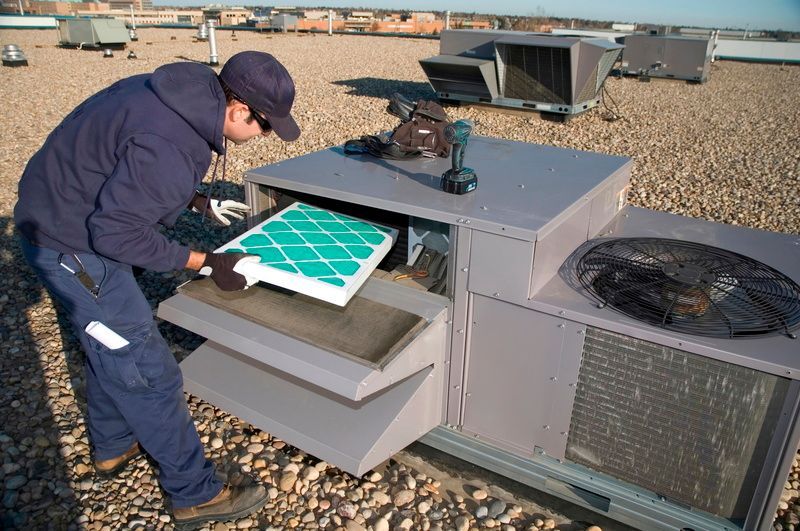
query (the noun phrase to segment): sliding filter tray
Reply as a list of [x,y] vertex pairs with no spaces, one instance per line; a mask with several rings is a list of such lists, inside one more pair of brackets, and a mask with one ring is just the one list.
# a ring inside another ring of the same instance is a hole
[[393,229],[302,203],[296,202],[218,249],[215,252],[248,253],[260,256],[260,261],[238,265],[236,271],[259,280],[304,294],[343,307],[368,278],[396,241],[398,232]]

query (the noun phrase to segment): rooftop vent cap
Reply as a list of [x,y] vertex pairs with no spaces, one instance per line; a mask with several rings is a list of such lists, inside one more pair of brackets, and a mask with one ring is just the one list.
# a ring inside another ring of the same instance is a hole
[[13,67],[20,66],[27,66],[28,62],[22,50],[16,44],[8,44],[3,47],[2,54],[2,62],[3,66],[9,66]]
[[112,58],[113,56],[113,52],[111,48],[105,48],[103,52],[103,57],[106,58]]
[[127,56],[127,59],[137,59],[137,57],[136,53],[132,50],[130,50]]

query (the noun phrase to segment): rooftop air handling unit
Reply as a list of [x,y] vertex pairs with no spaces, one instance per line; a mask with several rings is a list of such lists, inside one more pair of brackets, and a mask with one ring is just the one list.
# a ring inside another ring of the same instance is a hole
[[78,18],[58,20],[59,40],[59,45],[66,47],[89,48],[123,48],[130,40],[129,32],[123,21],[109,18]]
[[621,54],[623,46],[603,39],[586,39],[507,31],[454,30],[441,32],[440,55],[419,61],[439,99],[529,109],[568,117],[588,110],[601,102],[600,92],[609,73]]
[[625,48],[622,59],[621,72],[625,75],[634,75],[646,80],[652,77],[684,80],[695,83],[705,83],[709,77],[714,45],[712,37],[691,37],[637,34],[625,37]]
[[[441,174],[453,165],[445,158],[398,160],[344,157],[338,146],[248,171],[244,176],[245,198],[251,208],[250,231],[235,248],[262,256],[262,263],[294,274],[302,270],[332,286],[355,285],[357,254],[385,240],[376,227],[397,229],[397,242],[343,307],[326,301],[300,284],[261,284],[233,294],[218,291],[209,279],[190,282],[159,306],[159,316],[208,339],[181,363],[185,390],[358,477],[415,440],[646,531],[769,531],[800,440],[800,240],[797,235],[767,232],[626,206],[632,162],[626,158],[473,135],[465,159],[481,180],[476,190],[461,196],[439,190]],[[439,268],[415,258],[416,240],[446,256],[444,285],[424,284]],[[431,272],[407,285],[409,272]]]

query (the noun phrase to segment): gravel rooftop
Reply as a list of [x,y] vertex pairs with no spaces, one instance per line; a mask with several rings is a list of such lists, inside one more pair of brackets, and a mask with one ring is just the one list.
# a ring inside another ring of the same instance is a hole
[[[62,118],[83,99],[119,78],[151,71],[163,64],[179,60],[208,61],[208,44],[193,42],[193,30],[139,29],[139,41],[129,44],[139,59],[126,60],[127,51],[116,51],[113,58],[103,58],[101,52],[59,49],[55,30],[2,30],[0,44],[17,43],[27,56],[30,67],[2,69],[3,126],[0,130],[0,274],[0,478],[2,501],[0,528],[41,529],[172,528],[171,517],[152,464],[142,458],[116,481],[95,481],[83,415],[85,397],[81,349],[17,249],[12,218],[18,180],[27,161]],[[522,116],[464,107],[448,107],[450,117],[476,120],[476,134],[632,157],[635,161],[629,201],[638,206],[716,221],[800,235],[800,66],[717,62],[704,86],[662,80],[609,79],[607,86],[625,119],[610,122],[602,106],[562,124],[539,120],[537,115]],[[563,504],[546,506],[465,473],[455,477],[405,453],[382,469],[355,479],[190,395],[190,408],[209,454],[221,468],[244,481],[257,478],[270,485],[270,502],[259,514],[232,524],[211,524],[210,529],[246,528],[411,529],[581,529],[596,523],[606,530],[621,527],[590,513],[573,512]],[[358,36],[280,35],[219,31],[220,62],[238,51],[253,49],[271,52],[285,64],[297,83],[296,117],[304,133],[296,143],[284,144],[274,136],[229,150],[227,192],[241,199],[243,171],[339,144],[349,139],[394,127],[398,120],[385,112],[386,98],[397,91],[413,99],[433,95],[417,60],[438,54],[438,41]],[[199,249],[213,249],[244,231],[242,224],[226,229],[209,228],[187,212],[167,234]],[[139,281],[154,308],[192,275],[178,272],[166,274],[145,273]],[[793,529],[798,524],[800,475],[796,460],[777,514],[776,528]],[[181,360],[200,344],[203,339],[164,322],[160,329]]]

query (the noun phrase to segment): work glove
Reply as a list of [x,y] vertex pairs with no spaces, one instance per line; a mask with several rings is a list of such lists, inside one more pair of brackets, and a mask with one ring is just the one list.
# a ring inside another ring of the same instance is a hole
[[244,275],[236,271],[237,266],[252,262],[256,263],[260,261],[259,257],[255,255],[242,253],[207,253],[204,261],[199,273],[210,277],[221,290],[226,291],[234,291],[246,289],[258,281],[256,278]]
[[251,209],[245,204],[231,200],[221,200],[214,198],[208,200],[207,196],[201,194],[196,192],[190,204],[192,211],[199,213],[223,226],[229,226],[231,222],[230,218],[239,220],[244,219],[244,214],[248,213]]

